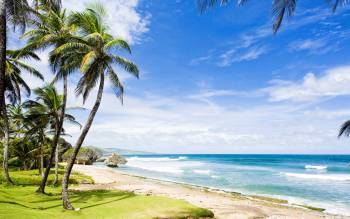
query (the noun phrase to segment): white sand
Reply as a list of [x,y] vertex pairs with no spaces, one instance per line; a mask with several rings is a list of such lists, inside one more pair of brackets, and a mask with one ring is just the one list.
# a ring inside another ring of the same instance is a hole
[[137,194],[166,196],[172,198],[184,200],[197,206],[212,210],[215,214],[215,218],[226,219],[262,218],[287,219],[293,218],[298,219],[315,219],[324,218],[331,219],[350,218],[344,216],[327,214],[307,209],[287,206],[270,201],[266,201],[243,195],[234,195],[227,193],[215,191],[209,191],[202,188],[184,185],[175,183],[156,180],[134,176],[118,171],[112,170],[107,167],[103,168],[92,166],[74,165],[74,170],[93,177],[95,184],[87,184],[79,185],[78,189],[114,189],[132,191]]

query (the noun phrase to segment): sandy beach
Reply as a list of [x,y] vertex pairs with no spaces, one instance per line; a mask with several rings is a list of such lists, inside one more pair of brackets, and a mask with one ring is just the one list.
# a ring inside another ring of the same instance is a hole
[[328,214],[317,211],[290,205],[281,200],[277,200],[261,197],[256,197],[232,193],[228,193],[217,190],[210,190],[205,188],[152,179],[130,175],[120,171],[112,170],[107,167],[103,168],[94,166],[74,165],[74,170],[90,176],[94,179],[95,184],[82,184],[74,188],[79,190],[92,189],[114,189],[132,191],[138,194],[164,196],[177,199],[185,200],[194,205],[212,210],[215,214],[215,218],[223,219],[260,218],[282,218],[286,219],[293,218],[297,219],[306,218],[314,219],[323,218],[330,218],[335,219],[346,218],[350,218],[345,216]]

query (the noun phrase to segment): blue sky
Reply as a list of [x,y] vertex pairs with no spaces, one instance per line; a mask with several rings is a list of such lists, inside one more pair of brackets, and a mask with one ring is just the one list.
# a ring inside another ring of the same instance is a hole
[[[348,7],[342,8],[333,15],[327,4],[322,1],[299,1],[294,18],[286,19],[277,35],[273,35],[271,25],[271,1],[252,1],[243,7],[238,7],[233,3],[225,7],[218,7],[201,15],[196,7],[196,1],[188,0],[165,1],[127,0],[110,1],[104,0],[110,15],[106,20],[110,25],[112,34],[122,36],[132,44],[133,56],[127,56],[137,63],[141,71],[141,78],[138,80],[120,71],[126,87],[125,101],[122,107],[109,88],[105,92],[102,105],[85,144],[103,147],[114,147],[168,153],[350,153],[350,139],[337,139],[337,131],[341,123],[350,118],[350,52],[349,48],[350,34],[350,12]],[[88,1],[63,0],[64,5],[70,10],[82,10]],[[82,100],[74,98],[74,88],[79,72],[70,79],[70,105],[80,105]],[[47,51],[41,54],[43,62],[34,64],[47,75],[47,81],[51,78],[47,64]],[[74,143],[79,133],[79,129],[68,125],[67,128],[73,137],[66,140]],[[74,112],[82,123],[86,118],[88,111]],[[89,108],[94,100],[96,93],[92,93],[85,107]],[[35,87],[42,83],[29,77],[28,81]],[[19,44],[14,34],[10,39],[10,45]]]

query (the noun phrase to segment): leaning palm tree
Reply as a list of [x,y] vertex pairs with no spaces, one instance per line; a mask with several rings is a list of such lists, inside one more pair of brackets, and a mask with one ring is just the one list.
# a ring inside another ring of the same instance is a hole
[[[295,11],[297,3],[297,0],[273,0],[272,3],[273,28],[273,32],[276,33],[279,29],[286,14],[288,17],[293,15]],[[215,6],[215,5],[219,5],[223,6],[228,4],[228,3],[234,1],[232,0],[197,0],[200,11],[203,12]],[[335,12],[338,6],[342,6],[348,3],[350,1],[346,0],[326,0],[327,3],[330,3],[332,8],[333,12]],[[236,0],[238,5],[243,5],[249,1],[250,0]]]
[[[21,90],[24,90],[28,97],[30,94],[30,88],[22,77],[21,75],[24,70],[34,76],[43,80],[43,77],[39,71],[25,63],[23,59],[33,58],[32,59],[40,60],[39,59],[34,52],[29,51],[23,52],[20,50],[6,50],[5,73],[5,77],[2,82],[5,87],[5,93],[9,101],[13,104],[17,103],[21,101]],[[8,158],[9,136],[9,125],[7,117],[7,112],[2,117],[1,126],[3,130],[4,135],[3,139],[4,143],[3,157],[4,157],[3,165],[5,177],[8,183],[13,184],[8,172]],[[6,107],[3,108],[6,109]]]
[[80,68],[82,75],[78,83],[76,90],[76,95],[82,95],[84,102],[93,88],[99,83],[97,97],[86,122],[78,139],[72,155],[67,164],[64,175],[62,186],[62,193],[63,205],[65,209],[73,210],[74,209],[69,200],[68,193],[68,184],[70,175],[77,155],[91,126],[100,105],[104,88],[104,84],[105,76],[108,76],[117,96],[122,98],[124,89],[120,80],[112,65],[116,64],[122,67],[128,72],[138,77],[139,73],[137,66],[130,61],[116,54],[117,49],[122,49],[131,52],[129,45],[123,39],[115,38],[108,33],[108,28],[103,21],[105,13],[102,5],[95,5],[92,9],[88,9],[81,13],[73,13],[70,18],[70,23],[77,26],[82,38],[78,41],[65,44],[55,50],[55,54],[60,54],[66,61],[66,68],[71,70]]
[[[27,119],[33,121],[37,125],[33,127],[33,133],[34,133],[43,129],[48,129],[50,133],[62,132],[62,127],[60,127],[61,122],[60,119],[60,115],[62,114],[63,102],[63,96],[58,94],[56,89],[52,83],[41,88],[38,88],[34,90],[35,95],[37,96],[35,100],[28,100],[24,103],[24,107],[28,109],[28,114],[26,117]],[[57,147],[54,148],[51,148],[50,156],[43,178],[48,176],[46,174],[50,169],[51,161],[55,155],[58,158],[58,152]],[[76,124],[80,125],[73,116],[68,114],[64,114],[64,120]],[[58,178],[58,171],[57,173],[58,165],[58,159],[56,161],[56,175],[54,184],[57,184]],[[45,188],[41,188],[41,184],[38,190],[42,190],[43,193]],[[47,179],[46,177],[45,183]]]
[[[68,24],[65,10],[61,11],[60,7],[56,6],[57,7],[47,8],[45,9],[42,14],[38,15],[38,20],[34,22],[35,28],[25,33],[23,36],[28,38],[28,45],[24,48],[30,51],[34,49],[43,49],[49,47],[54,49],[70,41],[74,40],[74,27]],[[63,119],[65,115],[66,104],[67,98],[67,78],[70,71],[65,71],[62,67],[65,61],[58,56],[51,53],[50,59],[50,63],[55,74],[55,81],[63,78],[63,103],[59,120],[60,121],[59,126],[57,130],[61,130],[63,126]],[[48,168],[45,172],[37,192],[44,193],[45,189],[46,182],[50,171],[50,165],[52,162],[53,156],[49,160]],[[60,136],[61,132],[60,131],[55,133],[52,143],[52,151],[56,150]]]

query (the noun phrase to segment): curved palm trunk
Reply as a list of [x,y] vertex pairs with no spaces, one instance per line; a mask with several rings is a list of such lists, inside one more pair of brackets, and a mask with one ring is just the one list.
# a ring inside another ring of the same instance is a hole
[[67,97],[67,77],[65,74],[64,79],[64,83],[63,100],[63,104],[61,113],[59,116],[58,123],[58,127],[56,128],[56,132],[52,142],[52,147],[49,160],[48,161],[47,168],[46,166],[45,172],[39,187],[37,190],[37,192],[41,193],[45,193],[45,188],[47,180],[50,170],[53,158],[55,155],[58,142],[61,132],[63,125],[64,118],[66,105]]
[[104,85],[104,76],[102,72],[100,79],[100,83],[98,92],[96,100],[94,105],[90,113],[87,121],[77,141],[76,146],[72,155],[68,162],[68,163],[65,169],[62,185],[62,193],[63,207],[68,210],[74,210],[74,209],[69,200],[68,187],[69,178],[78,153],[85,138],[90,128],[100,105],[102,97]]
[[43,141],[40,145],[40,174],[43,178],[44,174],[44,170],[43,172],[44,166],[44,162],[43,147],[44,143]]
[[59,155],[59,149],[58,151],[59,147],[58,144],[57,144],[55,152],[55,178],[53,184],[54,185],[56,186],[58,183],[58,165],[59,159],[58,161]]

